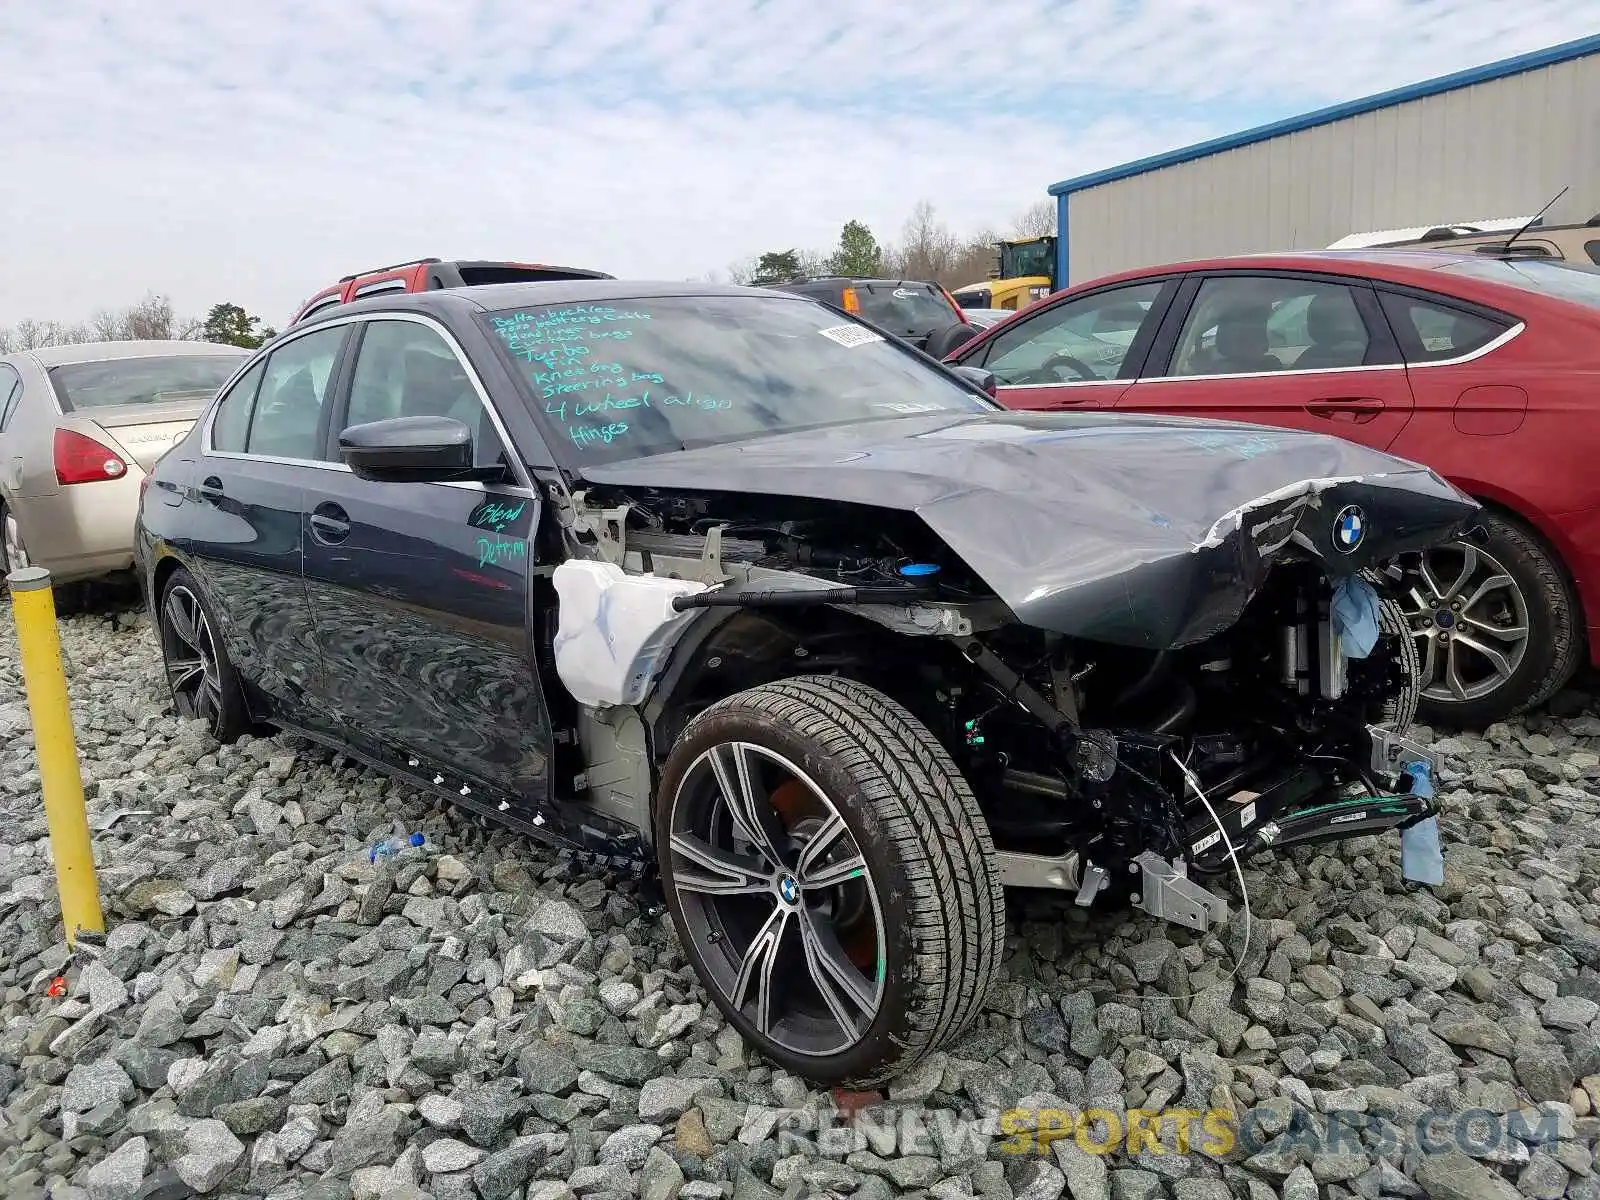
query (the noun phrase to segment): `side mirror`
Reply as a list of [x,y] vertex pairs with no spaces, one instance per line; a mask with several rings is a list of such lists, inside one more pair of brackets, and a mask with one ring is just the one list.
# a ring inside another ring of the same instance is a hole
[[998,398],[996,379],[992,372],[982,368],[967,366],[952,366],[952,370],[980,388],[992,398]]
[[386,419],[347,427],[339,436],[340,456],[358,477],[375,481],[402,482],[451,481],[479,477],[482,472],[475,472],[471,430],[459,420],[438,416],[411,416]]

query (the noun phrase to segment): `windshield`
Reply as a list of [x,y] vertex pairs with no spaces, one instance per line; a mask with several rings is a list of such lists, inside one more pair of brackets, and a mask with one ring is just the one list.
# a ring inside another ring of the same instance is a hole
[[64,411],[129,405],[170,404],[208,401],[239,366],[245,355],[156,356],[67,364],[50,368],[48,373]]
[[812,301],[753,295],[681,297],[505,310],[485,315],[489,330],[529,390],[533,409],[553,444],[583,462],[607,462],[803,429],[932,412],[986,412],[995,407],[987,398],[955,381],[929,360]]
[[855,289],[863,318],[875,325],[899,336],[924,336],[936,329],[961,320],[941,293],[925,285],[911,284],[858,285]]
[[1050,276],[1053,268],[1053,248],[1048,239],[1039,239],[1019,244],[1003,243],[1001,247],[1001,278],[1008,279]]
[[1489,259],[1475,259],[1452,265],[1449,269],[1458,273],[1508,285],[1570,301],[1592,308],[1600,309],[1600,269],[1564,262],[1524,259],[1509,261]]

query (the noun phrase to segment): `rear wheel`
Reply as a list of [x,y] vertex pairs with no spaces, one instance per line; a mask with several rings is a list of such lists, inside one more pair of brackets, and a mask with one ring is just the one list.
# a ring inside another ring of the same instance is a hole
[[0,504],[0,573],[5,574],[28,567],[30,563],[17,519],[7,506]]
[[1577,668],[1581,642],[1576,599],[1553,554],[1525,527],[1497,514],[1486,513],[1480,518],[1490,537],[1484,545],[1461,541],[1426,552],[1409,581],[1405,602],[1406,616],[1420,656],[1422,683],[1421,714],[1425,720],[1449,726],[1480,726],[1541,704],[1569,681]]
[[186,570],[179,568],[172,573],[163,587],[157,613],[157,625],[168,683],[176,713],[180,718],[203,720],[216,740],[230,743],[250,728],[237,676],[215,631],[217,626],[199,591],[198,585]]
[[683,946],[714,1002],[750,1045],[792,1074],[823,1084],[873,1085],[894,1077],[968,1027],[979,1011],[1000,963],[1005,933],[1004,897],[992,864],[993,845],[971,789],[943,748],[907,710],[872,688],[841,678],[805,677],[763,685],[727,698],[698,715],[685,730],[664,766],[655,819],[655,838],[667,903]]

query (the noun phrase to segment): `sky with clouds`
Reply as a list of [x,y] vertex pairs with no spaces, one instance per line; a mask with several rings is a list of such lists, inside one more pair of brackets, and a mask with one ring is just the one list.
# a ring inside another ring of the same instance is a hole
[[958,231],[1005,226],[1056,180],[1234,130],[1590,34],[1600,27],[1598,0],[1047,0],[587,0],[271,0],[233,6],[210,0],[11,0],[0,6],[1,261],[0,326],[28,317],[71,321],[160,291],[189,313],[226,298],[280,325],[311,292],[351,270],[424,255],[545,260],[647,278],[696,278],[769,248],[828,246],[846,219],[860,218],[890,241],[920,198]]

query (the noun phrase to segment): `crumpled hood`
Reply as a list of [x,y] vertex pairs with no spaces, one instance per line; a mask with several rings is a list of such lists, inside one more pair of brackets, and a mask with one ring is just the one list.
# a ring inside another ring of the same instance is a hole
[[1198,642],[1234,624],[1276,557],[1316,555],[1330,574],[1348,574],[1394,556],[1451,540],[1472,524],[1478,505],[1428,469],[1332,436],[1207,420],[1104,413],[994,413],[915,416],[786,434],[585,468],[581,475],[592,484],[801,497],[915,512],[1028,625],[1094,640],[1155,648]]

